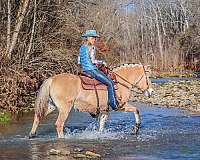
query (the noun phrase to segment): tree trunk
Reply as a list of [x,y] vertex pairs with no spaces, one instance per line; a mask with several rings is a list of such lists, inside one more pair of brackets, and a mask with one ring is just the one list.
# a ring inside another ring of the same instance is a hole
[[11,28],[10,30],[11,26],[11,16],[10,18],[11,14],[11,5],[10,7],[11,3],[10,5],[10,0],[8,0],[7,3],[8,14],[7,21],[8,19],[7,24],[7,51],[6,49],[7,56],[9,51],[10,45],[10,32]]
[[28,48],[26,58],[24,59],[28,59],[30,55],[31,50],[33,43],[34,34],[35,30],[36,16],[36,11],[37,5],[36,1],[38,0],[34,0],[34,12],[33,23],[32,27],[31,36]]
[[14,31],[12,38],[10,47],[9,48],[8,58],[11,59],[12,54],[16,44],[19,32],[23,22],[23,20],[25,16],[27,7],[28,7],[29,0],[23,0],[22,7],[22,9],[21,13],[18,18],[15,26]]
[[157,11],[158,9],[158,5],[155,10],[154,8],[155,16],[156,16],[155,20],[156,18],[156,24],[157,34],[158,38],[159,48],[161,59],[161,69],[163,69],[163,62],[164,58],[163,49],[162,40],[162,36],[160,31],[159,20],[159,16]]
[[185,30],[189,28],[189,24],[188,20],[187,11],[186,7],[183,5],[187,2],[184,0],[179,0],[179,2],[181,6],[182,11],[184,16],[184,21],[181,22],[182,24],[184,22],[184,26],[183,29],[185,33]]

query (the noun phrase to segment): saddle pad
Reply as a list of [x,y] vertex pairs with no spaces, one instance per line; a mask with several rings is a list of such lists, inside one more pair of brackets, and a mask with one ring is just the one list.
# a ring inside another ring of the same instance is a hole
[[[102,83],[101,82],[91,78],[87,76],[81,75],[79,75],[83,89],[88,90],[96,90],[94,89],[101,90],[107,90],[107,86]],[[118,89],[117,84],[116,82],[114,86],[115,90],[116,90]]]

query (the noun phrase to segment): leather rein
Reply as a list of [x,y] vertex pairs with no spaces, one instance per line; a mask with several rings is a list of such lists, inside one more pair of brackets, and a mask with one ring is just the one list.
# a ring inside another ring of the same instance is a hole
[[114,74],[121,79],[131,85],[131,87],[130,87],[127,85],[123,83],[117,82],[118,83],[127,88],[130,90],[134,87],[138,88],[139,90],[143,90],[141,89],[137,86],[144,76],[145,76],[147,85],[148,85],[148,89],[149,88],[149,84],[146,73],[150,71],[146,71],[144,67],[143,65],[143,67],[144,73],[139,77],[137,81],[133,84],[127,80],[125,78],[114,72],[112,73]]

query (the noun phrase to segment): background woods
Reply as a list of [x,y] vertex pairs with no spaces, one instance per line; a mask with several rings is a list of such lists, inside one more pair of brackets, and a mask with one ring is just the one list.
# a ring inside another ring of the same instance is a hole
[[131,62],[149,64],[157,71],[181,71],[188,69],[199,70],[200,64],[200,28],[200,4],[199,0],[126,0],[60,0],[0,0],[0,66],[0,107],[13,111],[17,111],[23,109],[32,104],[32,99],[42,80],[52,75],[63,72],[68,72],[77,73],[76,61],[78,53],[78,49],[81,41],[80,36],[84,30],[91,28],[96,28],[102,37],[99,41],[98,48],[99,55],[107,61],[110,65],[114,64]]

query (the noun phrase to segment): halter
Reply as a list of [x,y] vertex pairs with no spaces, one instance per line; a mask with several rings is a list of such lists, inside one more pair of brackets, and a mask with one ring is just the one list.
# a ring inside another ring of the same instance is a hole
[[130,87],[125,84],[118,82],[116,82],[122,85],[130,90],[134,87],[139,88],[137,89],[141,90],[137,85],[142,79],[145,75],[147,85],[149,89],[149,84],[146,73],[150,71],[146,71],[144,67],[144,65],[142,65],[143,67],[144,72],[138,79],[135,83],[136,84],[133,84],[118,74],[114,72],[113,73],[120,78],[132,86]]

